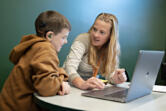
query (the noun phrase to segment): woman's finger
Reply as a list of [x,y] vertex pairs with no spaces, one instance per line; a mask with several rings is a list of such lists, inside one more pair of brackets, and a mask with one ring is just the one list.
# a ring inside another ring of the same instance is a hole
[[101,81],[96,78],[93,78],[89,80],[89,83],[95,85],[97,87],[95,88],[102,89],[103,89],[105,85],[103,85],[105,84],[101,82],[103,81]]

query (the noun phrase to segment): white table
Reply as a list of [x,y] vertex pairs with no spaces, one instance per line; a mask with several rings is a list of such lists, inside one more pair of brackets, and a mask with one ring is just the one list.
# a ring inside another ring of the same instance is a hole
[[135,100],[128,103],[122,103],[111,101],[92,98],[81,96],[81,93],[85,91],[72,87],[71,88],[70,94],[63,96],[55,95],[57,96],[46,97],[42,97],[36,94],[34,94],[36,103],[46,108],[58,110],[59,109],[63,111],[68,110],[78,110],[95,111],[166,111],[166,93],[165,93],[152,92],[152,94]]

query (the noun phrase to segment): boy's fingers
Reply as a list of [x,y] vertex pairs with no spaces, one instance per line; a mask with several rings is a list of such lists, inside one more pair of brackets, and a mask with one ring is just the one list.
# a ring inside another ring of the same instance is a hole
[[59,95],[63,95],[62,91],[59,91],[58,93]]
[[64,95],[69,93],[70,91],[70,85],[66,82],[64,82],[63,85],[63,93]]
[[62,83],[61,87],[61,91],[59,91],[60,93],[60,95],[64,95],[64,83]]

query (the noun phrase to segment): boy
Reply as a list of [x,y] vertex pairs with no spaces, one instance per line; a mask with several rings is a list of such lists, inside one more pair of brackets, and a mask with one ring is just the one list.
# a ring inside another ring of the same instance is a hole
[[70,87],[67,82],[62,82],[67,80],[68,78],[67,74],[63,69],[58,67],[59,61],[57,53],[58,53],[63,45],[67,43],[67,37],[71,29],[70,23],[64,16],[59,13],[55,11],[47,11],[40,14],[35,21],[36,35],[28,35],[23,37],[21,41],[12,51],[10,55],[10,61],[15,65],[11,73],[5,83],[0,95],[0,111],[34,111],[41,110],[33,101],[33,93],[35,92],[42,96],[50,96],[58,94],[62,95],[70,93],[69,92]]

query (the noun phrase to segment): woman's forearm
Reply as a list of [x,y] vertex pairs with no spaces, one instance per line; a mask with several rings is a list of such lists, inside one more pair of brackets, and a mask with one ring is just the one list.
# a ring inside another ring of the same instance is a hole
[[84,89],[83,85],[85,82],[82,78],[78,77],[76,77],[72,82],[73,85],[78,88],[83,89]]

